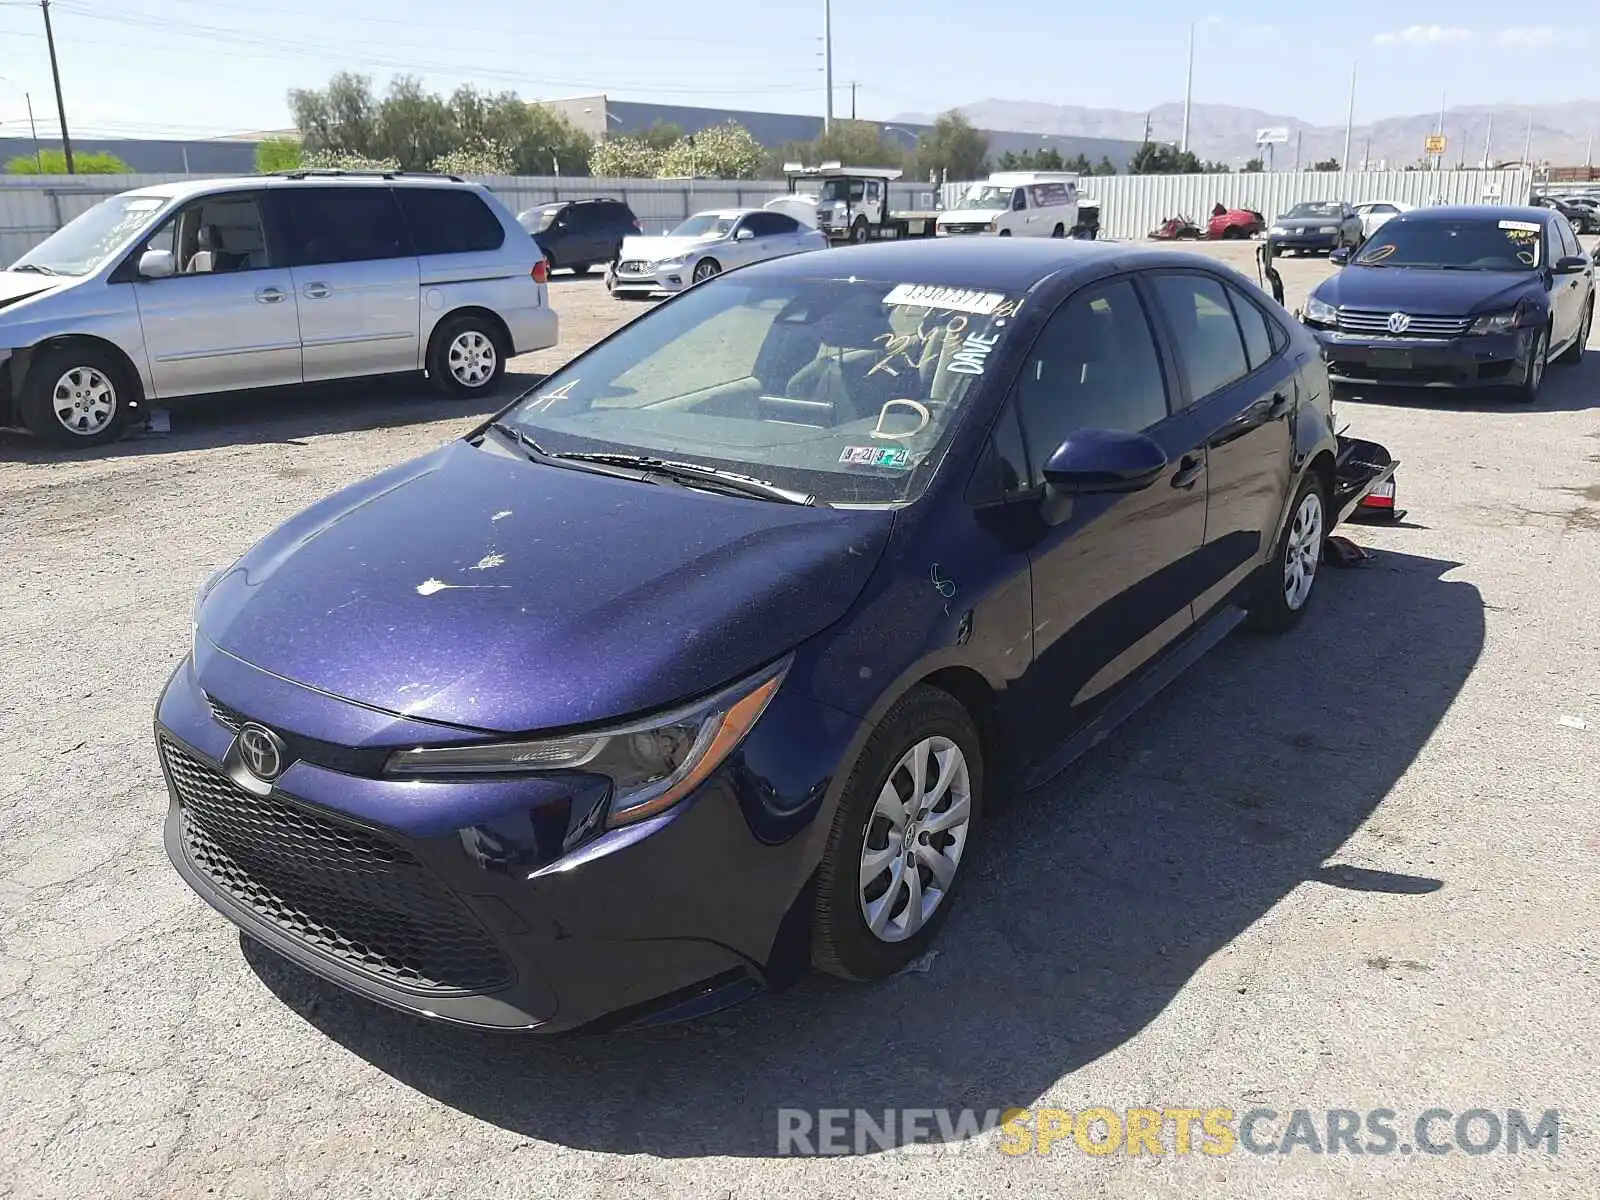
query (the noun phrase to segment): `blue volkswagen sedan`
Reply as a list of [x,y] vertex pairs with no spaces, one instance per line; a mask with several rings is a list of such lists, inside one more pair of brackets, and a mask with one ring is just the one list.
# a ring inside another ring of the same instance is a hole
[[923,952],[951,910],[992,800],[1048,779],[1238,624],[1289,631],[1311,604],[1326,535],[1394,466],[1381,446],[1336,438],[1326,373],[1310,334],[1241,275],[1197,255],[1017,238],[1008,242],[923,241],[834,250],[755,265],[694,287],[602,341],[465,437],[315,504],[205,583],[193,617],[193,645],[159,699],[155,735],[171,798],[165,844],[184,880],[249,935],[336,984],[396,1008],[471,1026],[532,1029],[618,1028],[694,1016],[795,977],[810,965],[856,981],[886,977]]
[[1548,362],[1576,363],[1581,360],[1593,322],[1595,302],[1594,268],[1565,217],[1552,209],[1536,207],[1442,206],[1407,211],[1386,222],[1344,267],[1313,290],[1302,317],[1319,339],[1334,382],[1411,387],[1505,388],[1518,400],[1532,402],[1538,395]]

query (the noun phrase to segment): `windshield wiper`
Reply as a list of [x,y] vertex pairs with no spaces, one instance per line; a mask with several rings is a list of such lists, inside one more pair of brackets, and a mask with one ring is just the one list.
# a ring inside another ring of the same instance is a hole
[[53,276],[61,273],[51,268],[35,264],[17,264],[8,269],[14,272],[29,272]]
[[814,496],[781,487],[768,481],[699,464],[623,453],[599,452],[590,453],[570,452],[553,455],[558,460],[584,462],[632,468],[678,480],[719,485],[730,491],[761,499],[808,506],[816,504]]

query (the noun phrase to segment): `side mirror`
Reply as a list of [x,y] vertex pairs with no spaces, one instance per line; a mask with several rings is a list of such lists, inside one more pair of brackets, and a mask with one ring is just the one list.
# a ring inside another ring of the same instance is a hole
[[1581,256],[1565,256],[1558,259],[1554,265],[1554,272],[1559,275],[1565,275],[1579,273],[1588,269],[1592,261]]
[[756,232],[748,228],[744,228],[739,230],[735,236],[735,241],[742,241],[753,240],[756,236]]
[[1154,482],[1168,467],[1168,456],[1157,443],[1143,434],[1100,429],[1080,429],[1071,434],[1046,461],[1043,473],[1046,481],[1054,491],[1066,494],[1129,493],[1142,490]]
[[164,250],[147,250],[141,255],[138,265],[138,273],[141,278],[156,279],[173,276],[176,272],[176,264],[172,252]]
[[1342,266],[1347,264],[1350,260],[1351,250],[1347,247],[1341,247],[1330,252],[1329,260],[1330,264],[1337,266]]

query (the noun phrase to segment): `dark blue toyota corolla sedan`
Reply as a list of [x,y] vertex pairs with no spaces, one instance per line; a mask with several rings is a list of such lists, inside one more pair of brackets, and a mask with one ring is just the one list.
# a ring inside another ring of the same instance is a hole
[[1336,438],[1325,370],[1311,336],[1244,277],[1204,257],[1086,243],[1020,240],[886,244],[806,254],[742,269],[691,289],[602,341],[468,436],[315,504],[206,583],[194,614],[193,646],[160,698],[155,732],[171,798],[165,843],[187,883],[250,935],[326,978],[382,1003],[449,1021],[503,1028],[623,1027],[702,1013],[815,966],[854,980],[887,976],[923,950],[949,912],[990,800],[1047,779],[1246,617],[1267,631],[1294,626],[1311,599],[1325,536],[1395,466],[1381,446]]
[[1581,359],[1593,322],[1595,302],[1594,269],[1566,218],[1552,208],[1476,206],[1423,207],[1389,219],[1344,268],[1313,290],[1303,315],[1322,345],[1334,382],[1423,387],[1500,387],[1524,402],[1536,399],[1549,360],[1573,364]]

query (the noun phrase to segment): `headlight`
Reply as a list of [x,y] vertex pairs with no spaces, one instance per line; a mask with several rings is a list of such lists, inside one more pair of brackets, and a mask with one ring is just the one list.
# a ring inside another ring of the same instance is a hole
[[660,813],[683,799],[726,759],[750,731],[780,687],[792,659],[787,659],[710,697],[673,711],[629,725],[555,738],[465,746],[414,749],[393,753],[385,766],[386,774],[399,776],[466,775],[579,771],[608,777],[613,782],[608,825],[626,825]]
[[1340,231],[1338,226],[1322,226],[1324,227],[1319,227],[1318,232],[1325,235],[1330,234],[1336,234]]
[[998,218],[992,220],[988,225],[988,230],[991,232],[997,232],[999,228],[1000,223]]
[[1468,331],[1473,334],[1489,334],[1510,332],[1516,328],[1519,315],[1515,309],[1483,315],[1475,319]]
[[1335,307],[1313,296],[1307,300],[1305,311],[1305,319],[1316,324],[1334,325],[1337,323],[1337,311]]
[[1269,235],[1281,236],[1286,235],[1288,231],[1283,226],[1274,225],[1269,230]]
[[687,259],[684,255],[652,263],[651,266],[652,270],[662,270],[683,268]]

